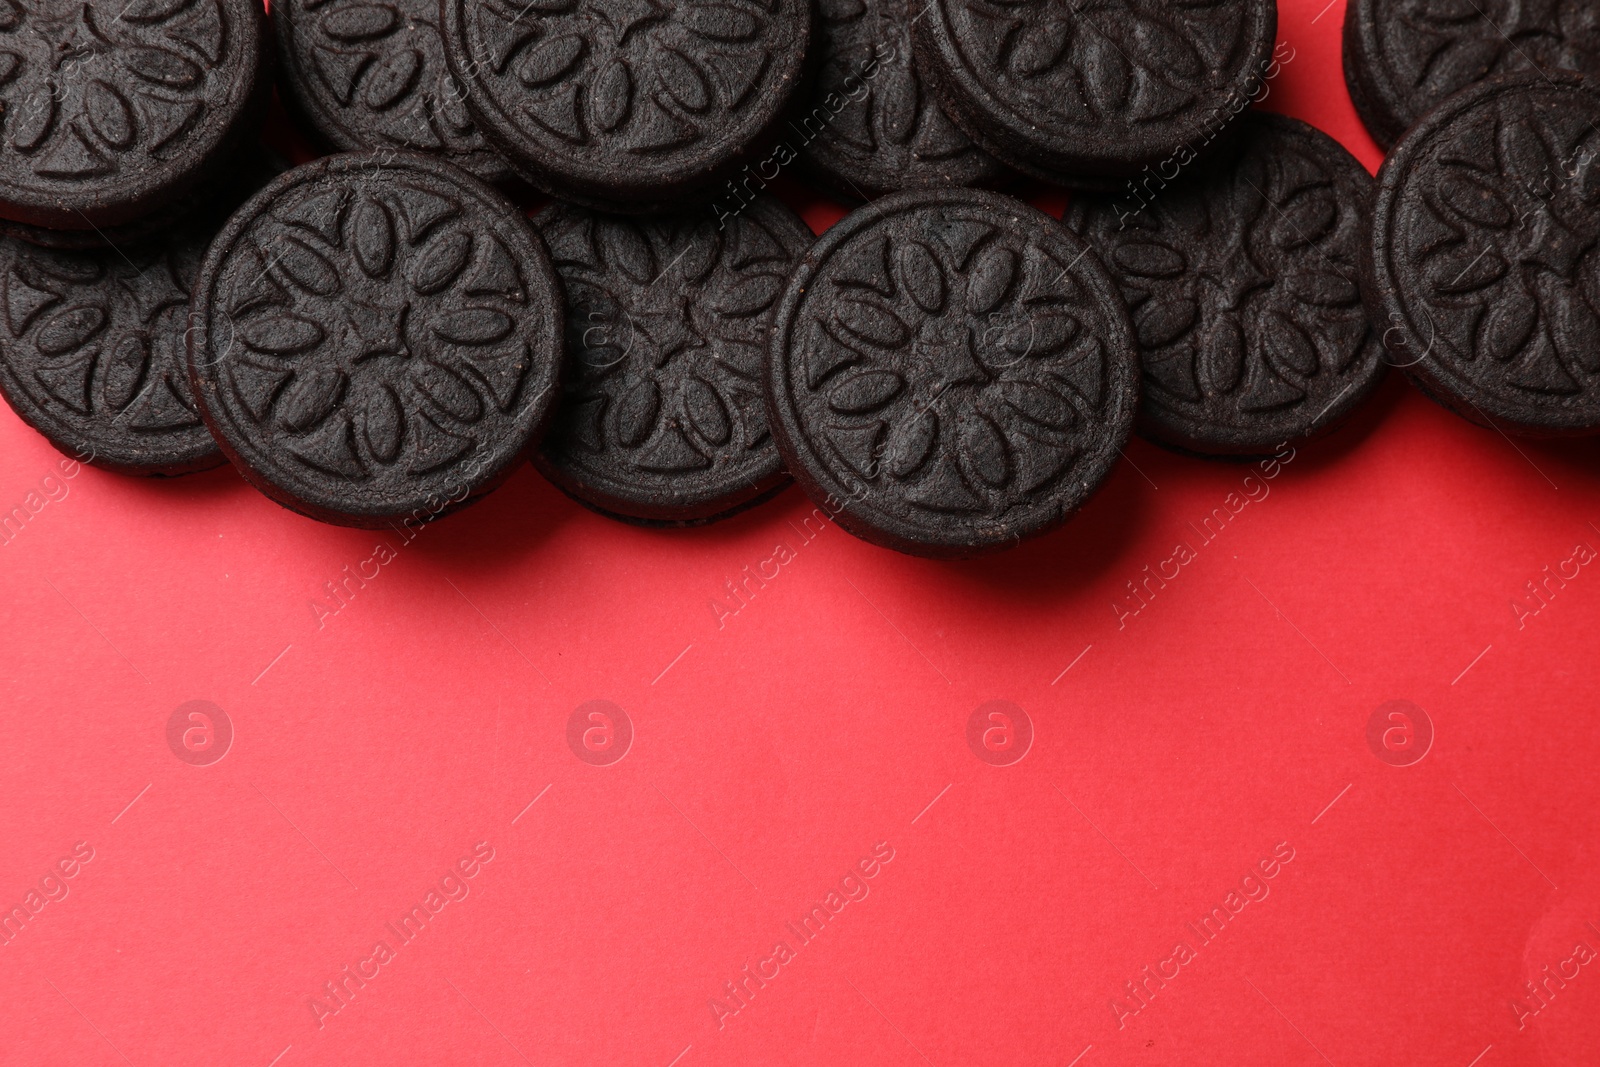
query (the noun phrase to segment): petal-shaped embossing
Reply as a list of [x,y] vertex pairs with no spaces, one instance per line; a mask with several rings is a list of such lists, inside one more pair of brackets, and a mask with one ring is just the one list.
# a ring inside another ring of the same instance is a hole
[[603,132],[613,131],[625,122],[631,109],[633,94],[632,78],[627,65],[620,59],[615,59],[595,79],[590,92],[590,118],[594,127]]
[[1464,220],[1483,226],[1500,229],[1510,226],[1515,217],[1511,207],[1498,192],[1487,183],[1463,169],[1453,169],[1439,182],[1438,195],[1440,200]]
[[346,379],[343,373],[333,367],[313,367],[300,370],[284,389],[276,406],[277,417],[280,424],[291,432],[302,433],[320,424],[333,412],[344,390]]
[[119,91],[104,81],[96,80],[90,84],[85,96],[85,107],[91,127],[100,138],[113,147],[123,149],[132,145],[135,135],[134,117],[131,107]]
[[838,323],[850,334],[864,341],[885,348],[898,348],[910,339],[910,331],[892,312],[878,304],[862,300],[842,300],[838,306]]
[[699,435],[712,445],[723,445],[730,439],[732,427],[726,407],[717,393],[708,383],[697,377],[690,377],[684,381],[682,394],[685,412],[691,425]]
[[1185,80],[1193,79],[1204,73],[1204,63],[1187,38],[1159,22],[1130,12],[1118,20],[1105,20],[1105,32],[1113,34],[1130,60],[1164,77]]
[[713,3],[696,3],[686,5],[678,11],[678,17],[684,26],[697,35],[713,40],[736,41],[753,39],[758,35],[760,28],[758,21],[749,11],[729,5]]
[[1062,56],[1069,39],[1069,27],[1063,19],[1055,18],[1032,24],[1026,24],[1017,32],[1009,59],[1010,68],[1025,79],[1046,71],[1055,66]]
[[123,336],[104,361],[101,374],[105,400],[113,411],[122,411],[134,399],[144,381],[150,360],[150,346],[148,338],[140,334],[128,334]]
[[386,277],[393,264],[396,246],[394,221],[387,208],[379,202],[370,198],[361,200],[351,215],[350,230],[355,257],[363,272],[375,279]]
[[1193,300],[1183,297],[1155,297],[1142,304],[1135,317],[1136,332],[1141,345],[1147,348],[1158,348],[1171,343],[1189,332],[1197,320],[1198,308]]
[[515,325],[510,316],[498,310],[490,308],[469,308],[445,314],[433,323],[433,332],[442,339],[458,344],[478,346],[494,343],[509,336]]
[[399,23],[398,14],[393,6],[385,4],[358,4],[334,9],[323,16],[320,22],[320,28],[328,37],[345,42],[353,42],[381,37],[393,31]]
[[895,64],[883,67],[876,85],[874,98],[878,127],[889,144],[906,144],[916,129],[919,99],[919,87],[911,66]]
[[430,362],[423,362],[413,372],[413,379],[420,392],[453,418],[461,422],[475,422],[483,415],[483,405],[476,391],[459,375],[444,366]]
[[20,54],[10,51],[0,51],[0,87],[14,80],[24,65],[24,60]]
[[658,76],[666,93],[684,109],[691,112],[700,112],[710,105],[712,98],[711,90],[706,78],[692,61],[682,53],[674,49],[669,48],[662,51],[657,61]]
[[942,268],[933,252],[918,241],[904,241],[896,247],[897,273],[901,286],[919,308],[930,314],[938,313],[944,306],[947,294],[947,287]]
[[654,281],[657,273],[655,257],[648,241],[637,225],[623,219],[607,219],[597,223],[596,246],[601,249],[609,263],[635,282],[648,284]]
[[[1014,355],[1041,358],[1054,355],[1062,350],[1079,333],[1080,325],[1076,318],[1064,312],[1048,312],[1034,315],[1029,321],[1030,329],[1026,334],[1025,348],[1021,350],[1012,349]],[[1018,334],[1016,339],[1021,340],[1024,335]]]
[[970,484],[999,488],[1005,485],[1009,478],[1010,470],[1009,450],[1002,433],[987,417],[971,412],[958,425],[959,446],[956,453],[957,462]]
[[584,39],[575,33],[544,39],[525,53],[516,65],[515,75],[526,87],[535,88],[559,80],[568,74],[577,64],[587,48]]
[[122,52],[122,61],[132,73],[149,82],[171,89],[189,89],[199,84],[204,75],[202,68],[190,59],[176,52],[162,48],[143,46],[133,46]]
[[904,383],[899,374],[884,370],[869,370],[863,372],[842,377],[833,385],[828,394],[828,404],[834,411],[844,414],[857,414],[876,410],[898,395]]
[[298,237],[285,235],[279,238],[280,246],[275,266],[294,283],[309,292],[323,296],[331,296],[341,291],[342,285],[338,272],[329,259]]
[[1547,188],[1552,176],[1560,173],[1554,156],[1536,128],[1536,122],[1512,120],[1500,122],[1498,145],[1502,172],[1519,182],[1527,194],[1542,200],[1548,197]]
[[710,305],[718,314],[734,317],[750,316],[764,311],[772,305],[782,288],[785,279],[773,274],[754,274],[741,278]]
[[938,418],[933,411],[911,409],[890,431],[884,448],[883,465],[895,477],[906,478],[923,466],[932,452],[938,435]]
[[1124,110],[1132,84],[1131,74],[1124,56],[1110,39],[1098,31],[1084,34],[1080,45],[1084,88],[1097,109],[1101,114],[1115,114]]
[[1062,432],[1069,430],[1076,420],[1076,415],[1069,401],[1060,394],[1044,386],[1026,381],[1000,381],[990,388],[996,397],[1025,418],[1045,427]]
[[426,295],[440,292],[454,283],[466,266],[471,253],[473,241],[471,235],[465,231],[458,230],[445,233],[435,238],[413,257],[409,268],[411,285],[416,292]]
[[1537,306],[1529,295],[1519,289],[1514,294],[1491,304],[1480,322],[1476,338],[1475,353],[1502,362],[1509,361],[1519,353],[1532,335],[1538,320]]
[[104,329],[108,317],[100,306],[69,306],[52,314],[43,320],[34,339],[34,346],[41,353],[48,356],[60,355],[78,348],[97,335]]
[[1547,309],[1551,337],[1560,356],[1569,366],[1590,374],[1600,372],[1600,318],[1577,286],[1553,286],[1552,294],[1540,302]]
[[370,454],[382,464],[393,463],[398,457],[403,440],[405,427],[405,415],[398,397],[390,386],[383,384],[369,392],[362,409],[360,421],[362,437]]
[[1205,335],[1196,355],[1196,371],[1200,387],[1207,396],[1217,396],[1232,393],[1242,380],[1246,354],[1246,343],[1241,328],[1233,316],[1225,315],[1218,318]]
[[1011,249],[998,244],[992,244],[978,254],[968,275],[967,310],[974,314],[986,314],[998,307],[1011,291],[1017,276],[1018,257]]
[[1298,299],[1307,303],[1327,307],[1347,307],[1356,304],[1361,298],[1352,272],[1312,268],[1290,276],[1289,283],[1290,292]]
[[1183,273],[1186,265],[1183,255],[1178,251],[1156,240],[1130,240],[1116,246],[1111,254],[1114,263],[1123,270],[1134,275],[1157,278],[1175,277]]
[[1319,361],[1315,346],[1302,328],[1280,312],[1271,309],[1261,314],[1260,333],[1262,350],[1268,364],[1275,370],[1286,377],[1310,377],[1317,372]]
[[54,126],[58,111],[54,92],[47,87],[34,92],[8,110],[6,117],[6,127],[11,145],[23,152],[32,152],[45,142]]
[[660,392],[655,380],[646,378],[635,382],[618,397],[614,406],[615,430],[618,441],[625,447],[636,447],[645,441],[654,430],[660,409]]
[[281,356],[294,355],[311,349],[323,341],[326,333],[319,324],[277,308],[273,308],[254,316],[241,325],[238,336],[246,346],[256,351]]
[[1318,242],[1333,230],[1338,220],[1338,202],[1333,190],[1327,187],[1316,187],[1293,196],[1288,203],[1281,205],[1273,227],[1273,241],[1280,249],[1287,251]]
[[407,97],[414,89],[419,79],[423,65],[422,53],[413,49],[401,49],[386,54],[369,68],[364,80],[362,103],[374,110],[386,110]]
[[1507,263],[1499,254],[1491,249],[1474,252],[1464,246],[1444,252],[1432,258],[1425,268],[1427,282],[1438,292],[1452,294],[1471,292],[1488,286],[1503,276],[1507,269]]

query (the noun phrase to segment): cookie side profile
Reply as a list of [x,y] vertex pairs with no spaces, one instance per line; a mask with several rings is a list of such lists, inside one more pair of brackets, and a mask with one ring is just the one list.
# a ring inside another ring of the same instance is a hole
[[1012,198],[977,190],[898,192],[859,209],[829,229],[806,256],[783,292],[773,332],[767,384],[768,419],[785,464],[810,497],[828,503],[842,527],[866,540],[911,554],[954,559],[1007,547],[1056,527],[1081,505],[1109,473],[1131,428],[1138,399],[1138,368],[1132,327],[1120,294],[1089,246],[1057,221]]
[[726,517],[771,497],[789,483],[767,428],[761,394],[768,337],[779,293],[796,263],[813,242],[811,230],[790,209],[774,198],[762,196],[737,215],[716,221],[707,211],[644,219],[555,204],[535,218],[565,290],[567,313],[567,360],[560,409],[535,460],[540,470],[565,492],[599,512],[645,525],[694,525]]
[[806,0],[732,0],[671,6],[660,0],[583,0],[530,4],[509,0],[445,0],[442,6],[447,57],[478,126],[526,181],[560,199],[604,210],[644,212],[681,206],[732,174],[741,153],[766,139],[784,118],[787,102],[805,68],[812,8]]
[[510,180],[511,169],[477,130],[466,108],[464,89],[449,71],[438,23],[440,15],[437,0],[391,0],[382,4],[359,0],[285,0],[272,8],[280,56],[279,76],[284,100],[314,138],[335,151],[391,148],[437,154],[488,182]]
[[1358,292],[1359,253],[1368,219],[1372,180],[1361,164],[1333,139],[1297,119],[1256,111],[1242,118],[1238,158],[1211,161],[1143,198],[1075,196],[1066,221],[1099,251],[1127,299],[1139,341],[1144,387],[1138,426],[1140,433],[1162,444],[1200,455],[1251,456],[1271,454],[1280,444],[1322,433],[1342,421],[1377,385],[1387,367]]
[[1518,3],[1511,0],[1349,0],[1343,30],[1343,64],[1347,84],[1358,113],[1373,138],[1387,150],[1409,126],[1444,98],[1489,76],[1531,69],[1571,69],[1592,78],[1600,76],[1600,8],[1588,3]]
[[543,245],[517,207],[465,172],[430,156],[385,151],[327,156],[282,175],[234,214],[207,252],[193,296],[188,356],[195,398],[224,452],[246,478],[281,505],[323,521],[365,527],[441,517],[493,489],[530,455],[554,405],[561,358],[561,297]]
[[257,0],[218,0],[206,3],[163,3],[135,0],[119,12],[117,4],[0,4],[0,108],[5,116],[4,138],[0,138],[0,217],[31,226],[68,230],[91,230],[129,223],[176,201],[229,162],[254,133],[265,104],[265,14]]
[[913,40],[917,66],[950,117],[975,141],[1009,165],[1047,180],[1098,187],[1164,160],[1186,144],[1196,151],[1216,138],[1270,78],[1277,11],[1272,0],[1227,0],[1201,5],[1175,5],[1146,0],[1118,0],[1092,5],[1066,5],[1043,0],[932,0],[915,22]]
[[1391,357],[1425,393],[1471,421],[1512,433],[1540,436],[1584,434],[1600,429],[1600,105],[1600,94],[1574,73],[1496,75],[1445,100],[1402,137],[1379,171],[1370,235],[1362,248],[1361,291]]

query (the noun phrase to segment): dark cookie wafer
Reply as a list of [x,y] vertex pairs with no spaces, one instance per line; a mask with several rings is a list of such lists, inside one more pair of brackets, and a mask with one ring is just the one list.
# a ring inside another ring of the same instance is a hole
[[794,265],[814,240],[804,222],[776,199],[762,196],[737,214],[714,222],[709,211],[644,220],[555,204],[536,218],[566,292],[568,357],[560,412],[536,460],[541,470],[566,492],[604,514],[650,524],[693,524],[719,519],[766,499],[788,483],[767,428],[761,395],[767,341],[777,297]]
[[1138,397],[1138,367],[1131,324],[1117,287],[1086,243],[1055,220],[1007,196],[972,190],[898,192],[861,208],[828,230],[804,260],[784,291],[774,327],[768,386],[769,421],[785,465],[811,497],[839,502],[838,523],[866,540],[918,555],[956,558],[1005,547],[1047,531],[1074,512],[1108,474],[1132,425]]
[[1534,68],[1575,70],[1591,77],[1600,76],[1600,4],[1574,0],[1348,0],[1343,31],[1343,68],[1350,94],[1362,121],[1379,145],[1388,148],[1428,109],[1453,93],[1491,75]]
[[5,0],[0,3],[0,110],[5,116],[0,142],[0,216],[32,226],[89,231],[121,225],[174,204],[229,161],[253,134],[267,95],[262,69],[264,14],[259,0],[142,0],[105,4],[51,0],[35,4]]
[[1069,208],[1067,222],[1100,251],[1128,301],[1138,335],[1144,382],[1139,432],[1181,450],[1211,455],[1264,455],[1283,442],[1310,436],[1336,425],[1370,393],[1384,374],[1383,351],[1361,303],[1357,269],[1373,181],[1361,164],[1333,139],[1299,120],[1257,111],[1241,120],[1239,157],[1211,161],[1144,198],[1077,197]]
[[801,157],[818,177],[845,197],[864,199],[905,188],[952,187],[992,183],[1007,175],[1007,168],[974,144],[944,114],[921,81],[911,60],[912,4],[905,0],[824,0],[817,5],[814,48],[818,55],[818,73],[809,91],[796,101],[794,124],[810,138]]
[[1276,18],[1274,0],[1208,0],[1180,4],[1157,0],[1102,0],[1074,5],[1053,0],[930,0],[913,23],[916,63],[944,109],[967,134],[1001,160],[1038,177],[1094,187],[1167,158],[1183,144],[1207,143],[1255,96],[1270,73]]
[[285,0],[273,6],[285,99],[317,139],[337,151],[396,147],[438,154],[483,179],[498,182],[511,178],[509,166],[478,132],[466,108],[465,91],[449,71],[438,23],[440,12],[438,0]]
[[1510,432],[1547,437],[1600,431],[1600,94],[1575,73],[1534,73],[1494,76],[1447,99],[1412,127],[1390,153],[1379,173],[1370,237],[1363,247],[1362,290],[1371,315],[1394,359],[1427,394],[1471,421]]
[[763,140],[777,126],[804,67],[811,17],[809,0],[724,0],[688,3],[647,0],[443,0],[446,53],[480,128],[529,182],[563,200],[622,211],[646,211],[687,201],[733,172],[739,153]]
[[494,488],[531,452],[554,404],[561,349],[561,297],[544,248],[520,211],[484,183],[430,156],[385,151],[328,156],[284,174],[234,214],[208,251],[193,297],[189,358],[196,397],[224,452],[253,484],[282,505],[325,521],[362,527],[446,514]]

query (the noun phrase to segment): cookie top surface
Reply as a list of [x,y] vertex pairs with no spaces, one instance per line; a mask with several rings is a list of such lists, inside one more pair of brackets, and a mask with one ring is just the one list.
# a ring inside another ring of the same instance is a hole
[[814,32],[819,72],[794,121],[807,136],[820,127],[803,151],[807,161],[841,192],[861,199],[905,188],[964,186],[994,181],[1006,174],[1006,168],[977,146],[946,117],[918,75],[911,58],[911,14],[907,0],[828,0],[818,4]]
[[1344,32],[1344,62],[1353,100],[1367,128],[1381,145],[1388,147],[1431,106],[1486,76],[1535,68],[1576,70],[1591,77],[1600,76],[1600,7],[1582,0],[1351,0],[1346,9]]
[[224,460],[195,408],[185,367],[184,344],[190,290],[211,233],[191,228],[152,244],[71,252],[42,248],[8,237],[0,238],[0,301],[4,317],[0,340],[0,390],[17,413],[61,449],[81,460],[130,473],[175,474],[216,466]]
[[448,164],[415,153],[368,152],[324,157],[281,176],[233,215],[208,251],[194,294],[188,359],[198,401],[225,452],[251,481],[282,505],[326,521],[369,526],[409,516],[434,517],[491,488],[528,455],[554,403],[561,348],[561,298],[545,249],[521,213],[495,191]]
[[931,0],[913,28],[918,66],[936,87],[936,95],[966,132],[1007,162],[1035,171],[1089,177],[1130,173],[1223,126],[1259,88],[1276,33],[1276,9],[1272,0],[1208,0],[1179,4],[1156,0],[1096,0],[1078,5],[1042,0]]
[[731,160],[777,122],[804,64],[812,9],[806,0],[726,0],[722,2],[673,3],[662,0],[445,0],[445,37],[450,65],[468,90],[468,104],[484,131],[531,182],[566,200],[612,201],[625,210],[640,201],[668,202],[710,185]]
[[777,298],[793,266],[814,241],[808,226],[778,200],[762,196],[737,215],[714,222],[710,212],[640,219],[554,204],[536,219],[562,282],[567,302],[567,360],[560,410],[540,452],[539,466],[564,489],[601,510],[646,521],[685,522],[718,518],[763,497],[785,481],[767,426],[761,395],[767,341]]
[[899,550],[933,556],[964,556],[1013,544],[1063,522],[1108,474],[1131,427],[1137,402],[1138,370],[1132,329],[1121,296],[1088,245],[1055,220],[1011,198],[974,190],[899,192],[859,209],[827,231],[789,281],[777,312],[769,370],[769,418],[785,464],[811,496],[839,501],[838,522],[858,536]]
[[1373,181],[1360,163],[1332,138],[1297,119],[1255,112],[1243,118],[1239,156],[1211,162],[1145,197],[1075,197],[1066,220],[1100,252],[1128,301],[1139,341],[1144,383],[1139,424],[1141,432],[1162,442],[1200,453],[1253,454],[1311,434],[1340,420],[1376,386],[1385,369],[1381,345],[1371,328],[1359,292],[1359,257]]
[[323,140],[339,150],[391,147],[438,154],[488,181],[502,181],[512,176],[508,166],[477,130],[467,110],[464,90],[449,71],[438,25],[439,6],[436,0],[287,0],[272,9],[280,46],[282,81],[296,109]]
[[1529,73],[1494,77],[1456,95],[1424,117],[1397,145],[1380,170],[1371,236],[1364,253],[1363,293],[1396,363],[1406,367],[1432,394],[1467,417],[1512,431],[1545,434],[1586,432],[1600,427],[1600,94],[1577,75]]
[[0,139],[0,215],[36,225],[81,229],[130,221],[188,191],[256,102],[264,14],[258,0],[134,0],[126,4],[0,1],[0,103],[6,119]]

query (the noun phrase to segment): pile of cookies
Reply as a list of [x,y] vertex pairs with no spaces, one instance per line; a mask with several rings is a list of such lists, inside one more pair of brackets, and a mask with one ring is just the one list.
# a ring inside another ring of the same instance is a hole
[[[1489,31],[1447,4],[1352,0],[1345,43],[1352,94],[1377,136],[1405,131],[1377,182],[1337,142],[1302,122],[1251,109],[1294,53],[1276,40],[1273,0],[1071,4],[1039,0],[281,0],[268,17],[256,0],[17,1],[0,6],[0,389],[21,417],[79,459],[129,473],[176,475],[229,462],[279,504],[323,521],[358,526],[432,520],[483,496],[529,459],[563,491],[602,514],[653,526],[706,524],[769,499],[793,480],[859,537],[909,553],[958,558],[1014,544],[1063,522],[1104,481],[1133,429],[1166,446],[1201,456],[1252,457],[1331,429],[1371,394],[1393,355],[1428,393],[1474,420],[1529,433],[1600,428],[1600,324],[1592,253],[1600,227],[1600,98],[1574,73],[1482,76],[1519,58],[1472,45]],[[863,205],[818,238],[767,186],[796,177]],[[329,154],[292,170],[258,145],[272,87],[297,125]],[[1059,222],[1004,192],[1031,178],[1075,191]],[[1426,15],[1454,42],[1422,68],[1402,28]],[[1562,40],[1593,41],[1592,27],[1555,27]],[[1533,60],[1575,65],[1579,44]]]

